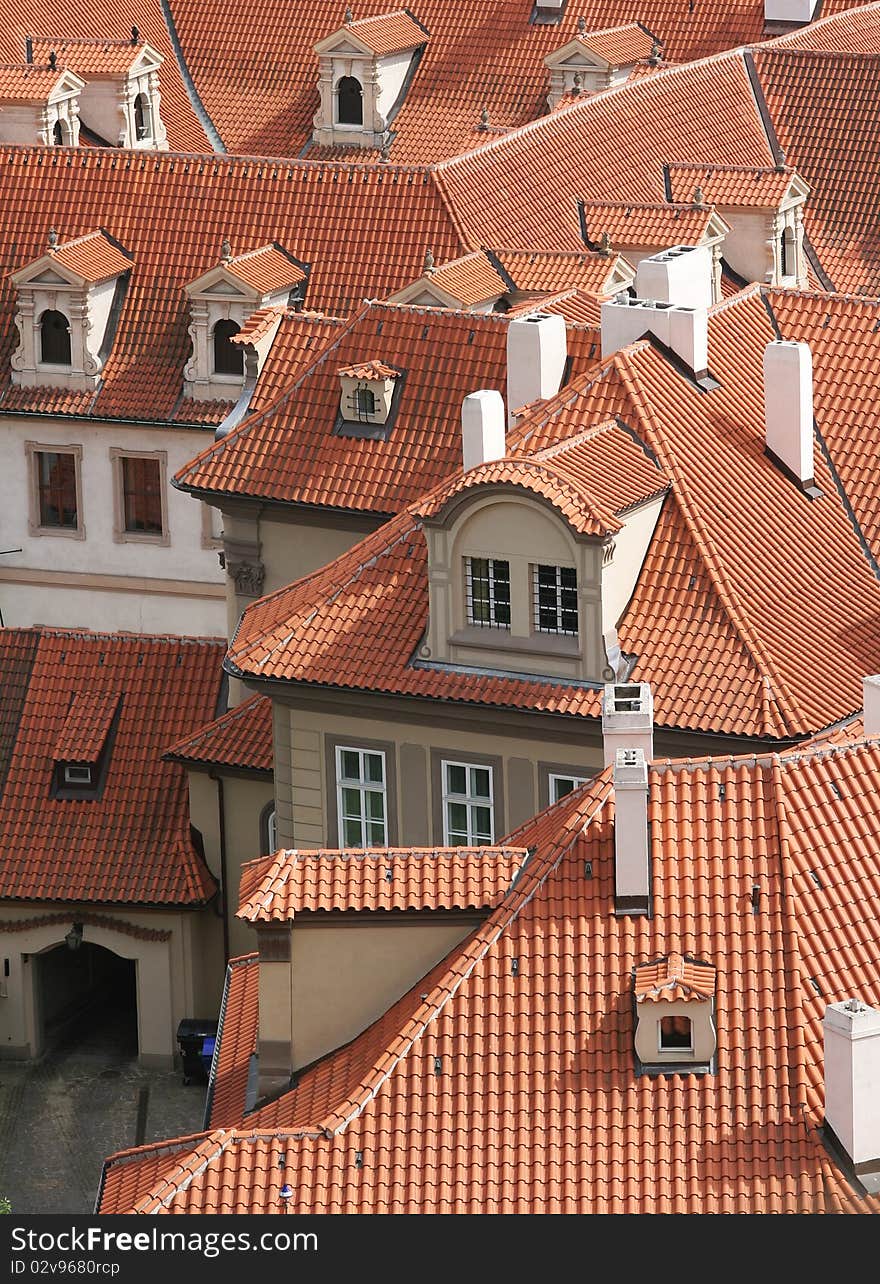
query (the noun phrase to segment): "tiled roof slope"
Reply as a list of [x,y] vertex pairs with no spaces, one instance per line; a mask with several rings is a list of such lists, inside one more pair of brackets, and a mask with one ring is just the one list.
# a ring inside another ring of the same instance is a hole
[[160,113],[167,130],[170,150],[206,152],[212,148],[187,93],[163,15],[160,0],[131,0],[122,11],[115,12],[107,5],[98,10],[76,0],[9,0],[0,0],[0,60],[11,63],[23,63],[25,56],[25,40],[27,36],[46,38],[47,47],[59,49],[68,38],[130,41],[132,24],[139,28],[140,38],[164,57],[159,72],[161,99]]
[[303,912],[340,911],[473,910],[493,907],[500,902],[527,856],[525,848],[486,847],[384,848],[329,850],[282,850],[243,867],[242,894],[237,916],[250,923],[288,921]]
[[829,10],[826,17],[824,3],[822,9],[823,15],[820,19],[783,35],[768,43],[775,47],[862,52],[880,52],[880,4],[876,3],[844,7],[838,11]]
[[428,34],[424,28],[416,22],[408,10],[402,9],[391,12],[385,12],[373,17],[359,18],[352,22],[345,22],[345,28],[350,31],[374,53],[381,57],[411,49],[425,43]]
[[596,31],[592,31],[579,38],[579,43],[608,62],[612,66],[622,66],[648,57],[652,52],[654,41],[652,34],[637,22],[622,25],[612,26]]
[[505,293],[509,287],[508,283],[486,256],[485,252],[480,250],[439,266],[429,273],[430,283],[445,291],[466,307],[488,300]]
[[47,65],[27,64],[0,64],[0,103],[24,103],[45,102],[63,76],[60,70],[51,68]]
[[[324,348],[312,367],[270,407],[250,417],[220,442],[213,444],[177,474],[174,484],[196,491],[258,496],[278,502],[310,504],[391,514],[456,471],[461,463],[461,399],[478,388],[505,389],[508,320],[503,316],[372,303]],[[334,429],[340,405],[339,370],[380,356],[404,371],[397,411],[387,441],[340,436]],[[570,330],[568,339],[574,370],[580,371],[592,365],[597,337],[589,331]]]
[[764,167],[670,164],[669,170],[672,199],[676,201],[686,201],[692,198],[697,187],[702,190],[704,201],[710,205],[777,208],[791,185],[793,172],[790,167]]
[[38,38],[34,40],[34,57],[37,62],[48,62],[50,53],[55,53],[59,66],[72,70],[83,79],[114,77],[129,70],[143,51],[145,41],[134,42],[129,38],[115,40],[91,37],[77,38]]
[[811,188],[805,223],[824,269],[837,291],[875,296],[880,292],[880,241],[875,214],[880,200],[880,155],[876,146],[876,88],[880,74],[880,52],[859,54],[770,48],[755,51],[755,65],[779,143],[788,162]]
[[590,244],[600,244],[603,234],[607,233],[612,247],[623,246],[649,247],[653,245],[700,245],[707,231],[713,211],[690,203],[625,203],[582,202],[582,207],[586,238]]
[[539,250],[509,249],[495,249],[493,254],[514,282],[517,290],[552,293],[565,289],[575,289],[598,295],[605,291],[607,281],[616,260],[594,252],[543,252]]
[[[810,503],[765,455],[761,374],[763,351],[775,332],[756,288],[712,310],[709,363],[721,386],[707,395],[646,341],[613,357],[602,376],[584,375],[515,429],[508,450],[525,459],[596,424],[587,417],[597,395],[604,409],[619,384],[624,390],[625,423],[657,457],[660,483],[673,485],[632,599],[618,627],[622,647],[637,658],[633,677],[653,683],[658,723],[734,735],[784,738],[812,733],[853,712],[861,704],[861,675],[874,671],[880,642],[880,590],[825,459],[816,451],[816,476],[823,498]],[[596,689],[553,681],[458,672],[412,660],[425,629],[427,612],[426,551],[419,513],[434,511],[448,491],[445,486],[351,549],[329,567],[252,605],[244,614],[226,660],[233,674],[593,716],[599,707]],[[591,464],[591,451],[606,450],[600,434],[570,443],[548,462],[565,474],[577,457],[580,479],[602,476]],[[756,532],[765,532],[759,559],[754,556]],[[567,501],[562,489],[554,501],[564,513]],[[488,466],[504,472],[514,460]],[[598,496],[600,512],[614,507]]]
[[[860,788],[864,774],[878,770],[876,741],[850,749],[736,760],[656,763],[648,778],[653,916],[635,918],[614,914],[614,795],[607,772],[508,837],[536,849],[521,876],[493,915],[377,1023],[345,1047],[301,1074],[296,1089],[204,1140],[196,1162],[179,1164],[179,1179],[161,1179],[127,1211],[179,1213],[292,1212],[428,1213],[769,1214],[877,1213],[880,1200],[861,1196],[829,1157],[822,1140],[822,1018],[827,1004],[858,994],[867,1004],[880,1005],[880,920],[862,908],[875,903],[880,881],[874,793]],[[637,1075],[633,1044],[634,970],[675,954],[713,973],[718,1046],[711,1074]],[[812,800],[822,813],[822,847],[797,843],[797,821]],[[825,800],[829,780],[848,801]],[[293,1187],[289,1202],[278,1199],[282,1181]],[[801,872],[807,860],[823,886]],[[828,832],[828,815],[839,817],[835,835]],[[105,1176],[129,1158],[110,1159]]]
[[[486,0],[477,13],[455,0],[424,0],[409,8],[431,36],[393,127],[392,160],[406,163],[431,161],[472,149],[491,136],[478,130],[481,109],[487,107],[492,129],[509,130],[536,119],[547,110],[548,76],[543,59],[577,35],[577,17],[584,16],[587,35],[638,20],[663,42],[664,57],[675,62],[712,54],[763,38],[764,13],[762,0],[673,5],[669,0],[641,0],[636,12],[628,0],[589,0],[566,10],[560,25],[531,24],[532,5],[504,0]],[[171,0],[171,10],[186,61],[213,123],[230,152],[296,156],[311,138],[312,120],[318,105],[316,43],[340,28],[341,7],[336,0],[312,0],[291,23],[286,8],[275,0],[260,0],[245,11],[232,8],[222,0]],[[387,0],[365,0],[355,8],[358,19],[389,13]],[[846,7],[845,0],[823,0],[825,14]]]
[[215,765],[273,773],[272,710],[271,701],[258,695],[245,700],[199,730],[174,744],[164,755],[164,759],[191,765]]
[[[16,270],[42,254],[50,226],[65,242],[101,226],[121,241],[135,263],[98,393],[10,388],[9,358],[19,339],[13,321],[13,293],[8,278],[0,282],[0,410],[72,411],[114,418],[173,420],[183,393],[183,370],[191,350],[188,307],[183,287],[214,266],[223,240],[230,234],[230,211],[236,211],[236,249],[241,253],[276,239],[312,268],[306,305],[333,313],[359,309],[365,296],[385,296],[420,275],[425,243],[432,243],[438,256],[453,258],[462,245],[437,191],[426,172],[377,167],[354,175],[350,168],[266,161],[232,161],[218,157],[185,158],[128,151],[0,148],[0,224],[4,233],[6,271]],[[198,218],[190,216],[197,196]]]
[[206,1104],[205,1126],[213,1128],[231,1126],[240,1121],[249,1078],[251,1059],[256,1052],[259,999],[259,957],[254,953],[228,961]]
[[133,257],[103,231],[99,229],[68,241],[46,251],[52,258],[90,283],[99,283],[131,270]]
[[[207,718],[217,707],[222,641],[42,629],[32,653],[26,691],[5,706],[4,742],[17,730],[0,803],[0,897],[5,899],[144,904],[200,904],[214,895],[215,881],[191,843],[186,778],[181,767],[160,760],[169,736]],[[108,766],[96,797],[85,799],[52,797],[54,757],[71,701],[85,692],[95,701],[105,694],[120,696],[118,722],[107,745]],[[6,689],[8,679],[22,686],[22,659],[15,646],[17,630],[6,630],[0,636],[12,640],[0,648],[0,689]],[[23,647],[33,649],[34,631],[19,634]]]

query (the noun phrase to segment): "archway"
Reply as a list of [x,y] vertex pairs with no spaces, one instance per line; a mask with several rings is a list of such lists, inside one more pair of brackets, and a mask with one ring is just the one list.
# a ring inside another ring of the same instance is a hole
[[136,1057],[138,1053],[138,1025],[136,965],[134,960],[121,957],[105,947],[80,939],[74,926],[65,942],[35,956],[35,998],[40,1050],[50,1051],[62,1048],[123,1058]]

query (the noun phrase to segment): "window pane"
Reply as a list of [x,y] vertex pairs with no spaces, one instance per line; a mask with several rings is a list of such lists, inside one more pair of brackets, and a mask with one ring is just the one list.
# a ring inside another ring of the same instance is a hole
[[455,764],[447,764],[447,792],[453,794],[466,795],[466,767]]
[[660,1049],[673,1049],[677,1048],[688,1049],[692,1046],[691,1023],[689,1018],[682,1016],[669,1016],[661,1018],[660,1035]]
[[368,753],[364,755],[365,763],[365,779],[373,783],[383,783],[384,778],[383,765],[383,759],[381,754]]
[[345,820],[343,826],[343,845],[347,847],[359,847],[363,845],[363,839],[362,828],[360,822],[352,820]]
[[158,460],[135,458],[123,458],[121,462],[123,481],[124,529],[128,532],[138,532],[161,534],[163,529],[160,483],[160,466]]
[[454,831],[458,833],[463,834],[466,839],[467,831],[467,806],[461,803],[447,802],[447,817],[448,827],[450,834]]
[[40,526],[74,529],[78,527],[76,495],[76,468],[74,455],[69,453],[37,452],[35,456],[39,502]]
[[371,846],[386,846],[386,839],[384,823],[372,821],[368,825],[368,844]]
[[472,768],[470,771],[470,793],[472,797],[487,798],[491,798],[490,785],[490,773],[488,769],[484,768]]
[[358,753],[350,750],[342,750],[340,754],[341,764],[342,778],[348,780],[360,780],[360,761]]
[[356,789],[344,788],[342,791],[343,817],[361,817],[363,813],[362,810],[362,792]]
[[472,826],[475,841],[481,844],[490,843],[492,837],[491,828],[491,808],[478,806],[471,808]]
[[367,815],[372,820],[384,821],[385,815],[384,794],[374,791],[366,791],[367,809]]
[[572,792],[575,787],[575,779],[568,777],[555,776],[551,780],[551,801],[555,802]]

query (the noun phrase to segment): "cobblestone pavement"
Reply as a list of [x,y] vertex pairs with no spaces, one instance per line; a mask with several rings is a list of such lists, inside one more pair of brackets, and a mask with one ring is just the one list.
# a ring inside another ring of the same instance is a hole
[[83,1043],[53,1053],[37,1063],[0,1062],[0,1194],[9,1197],[14,1214],[92,1213],[104,1159],[109,1153],[137,1144],[138,1116],[146,1110],[143,1142],[202,1130],[205,1085],[184,1086],[180,1072],[146,1070],[114,1043],[110,1032],[96,1031]]

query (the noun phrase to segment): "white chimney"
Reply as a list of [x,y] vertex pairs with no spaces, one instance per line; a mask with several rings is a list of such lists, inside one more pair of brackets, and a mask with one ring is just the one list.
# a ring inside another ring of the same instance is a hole
[[613,765],[619,749],[639,748],[647,762],[651,762],[654,756],[653,739],[653,705],[650,685],[646,683],[619,683],[605,685],[603,694],[602,719],[604,766]]
[[880,1162],[880,1010],[871,1008],[854,998],[827,1006],[824,1019],[825,1119],[855,1166]]
[[648,818],[648,773],[645,755],[640,748],[617,749],[614,765],[613,778],[615,801],[615,901],[618,912],[645,913],[649,906],[650,884],[649,869]]
[[880,735],[880,675],[864,676],[862,680],[863,690],[863,711],[864,731],[866,736],[875,736]]
[[775,22],[790,25],[804,25],[812,21],[817,4],[817,0],[764,0],[764,17],[766,22],[771,23]]
[[620,296],[601,305],[601,335],[602,357],[606,357],[641,338],[648,332],[676,353],[686,366],[698,377],[705,376],[708,366],[708,315],[706,307],[679,307],[670,303]]
[[705,246],[676,246],[641,260],[637,267],[635,282],[636,293],[639,298],[672,304],[677,307],[694,308],[709,308],[712,304],[712,260],[709,248]]
[[562,316],[536,312],[509,322],[507,334],[507,391],[508,423],[513,424],[515,411],[537,400],[552,397],[559,390],[565,370],[567,354],[566,322]]
[[506,431],[504,401],[498,390],[477,390],[463,399],[461,416],[463,467],[465,471],[504,456],[506,449]]
[[763,360],[766,450],[790,477],[805,489],[814,485],[813,389],[812,360],[810,347],[806,342],[775,340],[766,345]]

